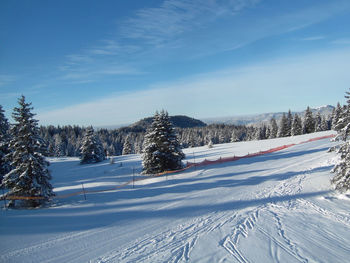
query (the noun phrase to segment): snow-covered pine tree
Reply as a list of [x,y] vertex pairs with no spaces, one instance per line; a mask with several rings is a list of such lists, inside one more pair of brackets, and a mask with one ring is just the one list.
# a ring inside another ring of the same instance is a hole
[[236,142],[240,141],[239,136],[238,138],[237,131],[235,130],[233,130],[231,134],[230,142]]
[[8,146],[10,141],[9,128],[10,127],[8,121],[5,116],[1,104],[0,106],[0,183],[2,182],[3,176],[9,172],[10,172],[11,168],[10,163],[6,156],[10,151],[9,146]]
[[340,124],[336,129],[337,123],[338,125],[339,120],[342,116],[343,110],[339,102],[338,101],[336,108],[335,108],[333,113],[332,116],[332,129],[336,130],[337,132],[337,128],[340,129],[341,129]]
[[317,113],[314,120],[315,120],[315,132],[318,132],[323,130],[322,127],[322,118],[320,112],[317,112]]
[[269,126],[267,126],[266,131],[266,137],[267,139],[270,138],[271,134],[271,127]]
[[143,171],[144,174],[153,174],[165,171],[174,170],[178,169],[182,167],[182,161],[185,157],[185,156],[181,149],[174,129],[171,123],[169,118],[168,113],[163,110],[160,113],[156,112],[151,127],[147,131],[145,138],[143,149],[142,159]]
[[342,117],[338,119],[338,123],[344,127],[342,129],[338,130],[338,134],[335,139],[345,141],[339,148],[337,152],[340,156],[340,160],[335,166],[332,171],[336,175],[332,178],[331,182],[335,185],[335,189],[341,191],[339,192],[344,192],[350,189],[350,92],[346,92],[345,98],[347,99],[347,104],[345,110],[342,115]]
[[278,137],[286,137],[290,135],[288,135],[289,133],[288,120],[285,114],[286,113],[283,113],[280,123],[279,129],[278,132]]
[[86,129],[86,132],[84,137],[83,138],[82,145],[80,149],[81,153],[81,164],[90,163],[94,163],[102,161],[105,159],[105,154],[102,143],[101,142],[98,137],[94,132],[94,130],[92,126],[90,126],[90,127]]
[[11,152],[8,154],[11,161],[12,170],[4,176],[2,184],[4,187],[8,188],[7,197],[16,196],[26,197],[29,199],[19,200],[15,201],[15,200],[10,201],[9,206],[13,207],[17,205],[23,207],[38,207],[48,201],[50,197],[54,195],[51,184],[49,182],[51,176],[47,167],[50,163],[45,160],[44,153],[46,155],[44,145],[45,145],[39,135],[38,121],[33,118],[35,114],[31,113],[32,108],[30,103],[26,103],[24,95],[18,100],[19,108],[15,107],[12,116],[16,122],[11,129],[11,133],[12,137],[10,143]]
[[268,138],[276,138],[278,133],[278,126],[275,118],[271,118],[270,123],[270,137]]
[[256,130],[255,139],[258,140],[262,140],[266,139],[266,126],[264,125],[259,127]]
[[308,106],[305,112],[303,126],[303,133],[305,133],[306,134],[315,132],[315,121],[311,110],[309,106]]
[[287,116],[287,136],[291,136],[291,132],[293,119],[293,116],[290,109],[289,110]]
[[328,124],[330,124],[330,120],[327,121],[326,117],[324,115],[322,118],[321,127],[322,131],[330,130],[329,129],[330,125]]
[[302,121],[298,114],[295,114],[293,119],[291,133],[292,136],[298,135],[302,135],[303,133]]
[[123,145],[123,148],[122,155],[127,155],[132,153],[132,147],[130,142],[130,138],[128,135],[125,139],[125,141]]

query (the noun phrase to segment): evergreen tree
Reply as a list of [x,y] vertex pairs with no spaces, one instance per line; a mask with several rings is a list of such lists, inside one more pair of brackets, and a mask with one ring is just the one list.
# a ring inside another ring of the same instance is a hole
[[302,121],[298,114],[295,114],[293,119],[291,133],[292,136],[304,134],[303,133]]
[[293,119],[293,114],[292,116],[291,110],[288,111],[287,120],[287,136],[291,136],[291,132]]
[[123,150],[122,155],[127,155],[132,153],[132,150],[130,142],[130,138],[131,137],[127,136],[123,145]]
[[307,133],[306,134],[315,132],[315,122],[311,109],[308,107],[307,107],[304,118],[303,129],[303,133]]
[[270,123],[270,137],[268,138],[276,138],[278,133],[278,126],[275,118],[271,118]]
[[339,120],[342,116],[343,110],[339,102],[338,101],[336,108],[335,108],[333,113],[332,114],[332,129],[336,130],[337,131],[341,129],[343,125],[340,123],[338,124],[341,124],[337,127],[336,127],[339,121]]
[[90,127],[86,129],[86,131],[85,135],[83,139],[82,145],[80,149],[81,151],[81,164],[90,163],[94,163],[102,161],[105,159],[105,155],[103,147],[101,142],[94,132],[94,128],[90,126]]
[[346,98],[348,104],[345,111],[343,112],[342,117],[338,119],[338,123],[344,126],[342,129],[338,130],[338,134],[335,140],[340,140],[344,141],[338,150],[338,154],[340,154],[340,160],[335,166],[332,171],[336,175],[332,178],[331,182],[335,185],[335,189],[344,192],[350,189],[350,92],[346,92],[345,98]]
[[233,130],[231,134],[230,142],[236,142],[240,141],[238,135],[237,136],[237,131],[235,130]]
[[320,112],[317,112],[316,116],[315,117],[315,132],[318,132],[323,130],[322,127],[322,118]]
[[271,134],[271,129],[269,125],[266,129],[266,137],[267,139],[270,138]]
[[279,128],[278,133],[278,137],[285,137],[289,136],[289,127],[288,120],[285,114],[283,112],[283,115],[281,119]]
[[[12,138],[10,142],[10,147],[11,151],[9,155],[11,162],[12,170],[4,176],[2,185],[10,190],[6,194],[7,197],[14,196],[31,197],[32,199],[17,200],[17,205],[25,207],[36,207],[41,205],[48,201],[50,197],[54,195],[51,184],[49,182],[51,176],[47,167],[50,163],[45,160],[45,145],[39,136],[38,121],[33,118],[35,114],[31,113],[32,108],[30,103],[25,103],[25,97],[23,96],[18,100],[19,108],[15,107],[12,116],[16,122],[11,129]],[[16,205],[13,199],[8,206],[14,206]]]
[[8,155],[10,151],[8,145],[10,141],[9,128],[9,124],[4,114],[4,109],[3,111],[1,104],[0,107],[0,183],[2,182],[3,176],[9,172],[10,172],[11,168],[9,160],[6,157],[7,153]]
[[256,133],[255,138],[257,140],[262,140],[266,139],[266,126],[264,125],[262,126],[261,126],[256,129]]
[[185,156],[181,149],[174,129],[169,119],[168,112],[162,111],[159,113],[157,112],[154,117],[154,119],[151,126],[148,130],[145,136],[145,140],[144,144],[142,157],[143,173],[148,174],[152,174],[170,170],[174,170],[178,169],[182,167],[182,161],[185,157]]
[[330,128],[330,124],[329,126],[330,122],[330,119],[328,122],[324,116],[322,118],[321,126],[321,130],[324,131],[329,130]]

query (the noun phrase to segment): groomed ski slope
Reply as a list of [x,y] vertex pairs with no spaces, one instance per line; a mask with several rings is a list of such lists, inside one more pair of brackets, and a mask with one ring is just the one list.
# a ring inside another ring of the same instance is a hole
[[[114,191],[88,194],[85,201],[83,195],[54,200],[52,207],[29,210],[1,210],[0,225],[0,262],[284,262],[345,262],[349,260],[350,250],[350,198],[345,194],[341,195],[333,191],[330,184],[331,170],[337,158],[334,153],[327,153],[328,148],[336,144],[327,139],[294,146],[278,152],[228,163],[192,168],[182,173],[140,181]],[[109,161],[91,165],[79,165],[79,160],[72,158],[51,159],[52,182],[58,196],[81,190],[81,183],[88,190],[97,190],[119,185],[132,179],[132,168],[138,173],[141,169],[140,155],[115,157],[116,164],[110,165]],[[297,143],[313,138],[328,135],[333,132],[322,132],[308,135],[268,140],[215,145],[212,149],[202,147],[185,150],[188,161],[214,160],[219,158],[256,152],[287,144]]]

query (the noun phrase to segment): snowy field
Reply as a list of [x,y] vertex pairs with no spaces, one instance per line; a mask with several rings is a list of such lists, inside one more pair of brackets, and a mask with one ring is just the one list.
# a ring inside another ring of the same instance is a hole
[[[328,139],[297,145],[278,152],[222,164],[193,168],[178,174],[144,180],[113,191],[90,193],[86,195],[87,200],[81,195],[55,199],[52,207],[29,210],[0,210],[0,262],[188,262],[349,262],[350,250],[350,197],[333,192],[330,184],[331,170],[336,160],[335,153],[327,153],[328,148],[335,144]],[[132,179],[134,170],[136,178],[140,178],[141,163],[139,155],[117,156],[113,165],[107,161],[92,165],[79,165],[79,160],[74,158],[51,159],[52,183],[58,197],[82,190],[82,183],[86,190],[100,190],[117,186]],[[297,143],[316,137],[328,135],[333,132],[320,132],[315,134],[269,140],[216,145],[211,149],[201,147],[184,150],[189,161],[215,160],[222,157],[258,152],[286,144]]]

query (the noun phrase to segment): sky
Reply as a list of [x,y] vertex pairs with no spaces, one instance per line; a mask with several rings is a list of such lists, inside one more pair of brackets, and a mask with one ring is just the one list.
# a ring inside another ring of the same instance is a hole
[[176,0],[118,1],[66,0],[54,1],[38,0],[34,1],[0,0],[0,103],[9,119],[18,99],[23,94],[31,104],[41,125],[86,125],[101,126],[129,124],[152,115],[158,110],[165,109],[172,115],[185,115],[200,119],[271,112],[304,110],[307,106],[316,107],[329,104],[344,103],[344,94],[350,87],[350,0]]

